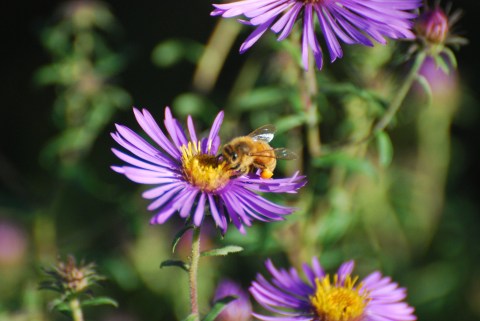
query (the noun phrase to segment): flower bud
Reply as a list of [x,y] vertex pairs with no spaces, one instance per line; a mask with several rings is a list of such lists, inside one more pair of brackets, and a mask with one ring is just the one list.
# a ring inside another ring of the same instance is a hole
[[430,10],[425,11],[418,19],[416,25],[416,30],[418,35],[426,40],[427,42],[435,44],[440,44],[444,43],[448,35],[449,29],[449,21],[448,17],[444,11],[441,8],[437,7]]
[[68,256],[66,262],[58,262],[57,265],[50,269],[45,270],[46,273],[51,276],[51,279],[41,283],[41,288],[50,289],[68,295],[72,294],[75,295],[86,291],[91,286],[101,280],[104,280],[104,277],[97,274],[95,270],[95,264],[91,263],[87,264],[77,264],[75,258],[72,256]]

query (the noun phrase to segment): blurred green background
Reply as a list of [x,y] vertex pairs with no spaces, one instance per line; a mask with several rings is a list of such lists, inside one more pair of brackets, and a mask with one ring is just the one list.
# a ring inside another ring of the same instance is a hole
[[[71,2],[14,2],[2,14],[3,63],[0,150],[0,320],[68,320],[47,308],[53,294],[36,290],[43,277],[41,270],[69,254],[95,263],[108,281],[94,291],[115,298],[121,306],[85,309],[87,320],[176,320],[188,315],[187,274],[177,269],[159,269],[160,262],[170,258],[170,242],[182,222],[176,219],[162,226],[150,226],[146,203],[140,195],[143,189],[110,170],[109,165],[120,163],[109,150],[115,145],[109,134],[117,122],[139,131],[130,106],[147,107],[160,123],[164,106],[170,105],[180,120],[192,113],[198,129],[206,130],[219,109],[227,111],[222,133],[223,140],[246,133],[263,124],[274,123],[280,129],[273,144],[294,149],[302,155],[300,161],[279,164],[279,177],[300,169],[310,181],[297,197],[288,197],[286,201],[300,209],[283,223],[256,224],[243,236],[231,228],[223,241],[213,226],[205,229],[203,247],[208,249],[218,244],[242,244],[245,252],[225,258],[209,258],[201,261],[200,298],[202,309],[206,313],[217,281],[226,277],[240,281],[246,288],[257,272],[264,272],[263,261],[271,256],[279,266],[299,265],[316,254],[328,269],[333,269],[344,260],[355,258],[360,276],[378,268],[409,289],[408,302],[416,308],[419,320],[480,320],[480,203],[478,181],[480,122],[477,85],[480,81],[477,13],[480,7],[476,1],[455,1],[454,8],[463,8],[465,14],[458,26],[471,43],[458,52],[459,71],[450,77],[434,76],[440,86],[431,85],[435,95],[431,100],[418,88],[412,91],[388,137],[369,146],[354,146],[313,158],[303,145],[305,119],[298,96],[298,71],[284,52],[292,49],[267,36],[243,56],[236,52],[249,31],[235,22],[210,17],[210,2],[139,2],[116,1],[111,3]],[[362,138],[409,64],[399,63],[398,52],[405,51],[406,45],[370,48],[346,47],[346,57],[318,73],[322,139],[327,145],[345,138]],[[174,257],[184,259],[188,256],[188,240],[184,240]],[[390,139],[393,147],[392,161],[388,152]]]

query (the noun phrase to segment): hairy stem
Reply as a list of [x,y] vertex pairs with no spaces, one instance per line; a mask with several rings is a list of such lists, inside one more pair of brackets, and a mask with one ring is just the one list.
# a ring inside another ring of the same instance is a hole
[[417,54],[417,55],[411,68],[405,80],[392,100],[385,113],[382,117],[377,123],[372,130],[371,135],[375,135],[385,129],[391,121],[401,106],[408,93],[416,79],[418,75],[418,72],[424,61],[426,57],[426,53],[422,51]]
[[193,229],[192,244],[192,249],[190,258],[189,277],[190,293],[191,313],[196,316],[192,321],[199,321],[200,319],[199,315],[198,302],[197,279],[198,266],[199,262],[200,254],[200,227],[196,227]]
[[77,299],[79,298],[73,298],[69,303],[72,312],[73,320],[76,321],[83,321],[83,315],[80,303],[81,302]]

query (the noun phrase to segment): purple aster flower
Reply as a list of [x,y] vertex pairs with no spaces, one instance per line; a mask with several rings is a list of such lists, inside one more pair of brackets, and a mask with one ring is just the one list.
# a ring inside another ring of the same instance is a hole
[[207,204],[216,225],[225,233],[230,220],[241,232],[245,234],[244,224],[250,226],[253,220],[268,221],[282,220],[285,215],[292,213],[293,208],[278,205],[260,196],[257,192],[286,193],[294,193],[305,184],[304,176],[299,176],[297,172],[293,177],[280,179],[261,179],[257,174],[252,174],[236,177],[226,163],[216,156],[220,145],[220,140],[218,134],[224,115],[221,111],[215,119],[208,137],[198,140],[191,116],[187,120],[189,140],[180,124],[173,116],[167,106],[164,123],[168,137],[155,121],[150,113],[146,110],[133,109],[136,119],[144,131],[159,147],[155,147],[126,126],[116,124],[117,131],[111,137],[129,153],[112,148],[113,153],[119,158],[129,164],[124,166],[112,166],[113,170],[140,184],[155,185],[143,193],[144,198],[153,200],[147,209],[157,212],[151,220],[151,224],[164,224],[174,213],[179,213],[180,217],[192,221],[195,226],[200,226],[205,216]]
[[257,27],[241,46],[240,51],[242,53],[249,49],[269,28],[275,33],[279,33],[278,40],[284,40],[290,33],[301,11],[303,15],[302,57],[304,68],[308,69],[308,54],[309,48],[312,50],[318,69],[322,69],[323,61],[322,50],[315,34],[315,15],[321,27],[330,56],[331,63],[343,55],[339,40],[349,44],[360,44],[373,47],[372,39],[382,44],[386,43],[385,37],[396,39],[406,38],[411,39],[416,38],[411,31],[413,25],[412,21],[417,15],[410,11],[416,9],[421,6],[421,0],[245,0],[226,4],[215,4],[211,15],[221,15],[226,18],[242,15],[249,19],[243,23]]
[[242,289],[240,285],[235,282],[228,280],[223,280],[218,286],[215,293],[214,302],[227,296],[235,296],[237,297],[234,301],[230,302],[218,316],[215,320],[218,321],[248,321],[252,320],[251,313],[252,315],[252,306],[249,297],[248,293]]
[[250,291],[259,304],[269,310],[282,316],[275,317],[253,314],[258,320],[271,321],[401,321],[416,320],[413,308],[403,301],[406,296],[406,290],[400,287],[388,277],[384,277],[380,272],[376,271],[367,276],[360,283],[357,276],[351,276],[354,266],[354,262],[350,261],[341,265],[336,274],[332,277],[325,273],[318,260],[314,258],[311,266],[304,264],[303,269],[306,280],[301,279],[296,269],[292,268],[288,271],[284,269],[277,269],[270,260],[266,261],[267,270],[271,273],[273,280],[269,282],[261,275],[257,275],[257,280],[253,282]]

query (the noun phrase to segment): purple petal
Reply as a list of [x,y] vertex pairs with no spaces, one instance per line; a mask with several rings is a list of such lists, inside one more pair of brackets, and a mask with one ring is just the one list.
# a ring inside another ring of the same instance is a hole
[[195,226],[200,226],[202,222],[204,216],[205,202],[205,193],[201,193],[198,201],[197,208],[194,214],[193,221]]
[[219,133],[220,128],[223,121],[224,116],[224,112],[220,111],[216,117],[214,121],[208,137],[207,150],[208,151],[205,152],[213,154],[217,151],[212,149],[212,145],[217,138]]

